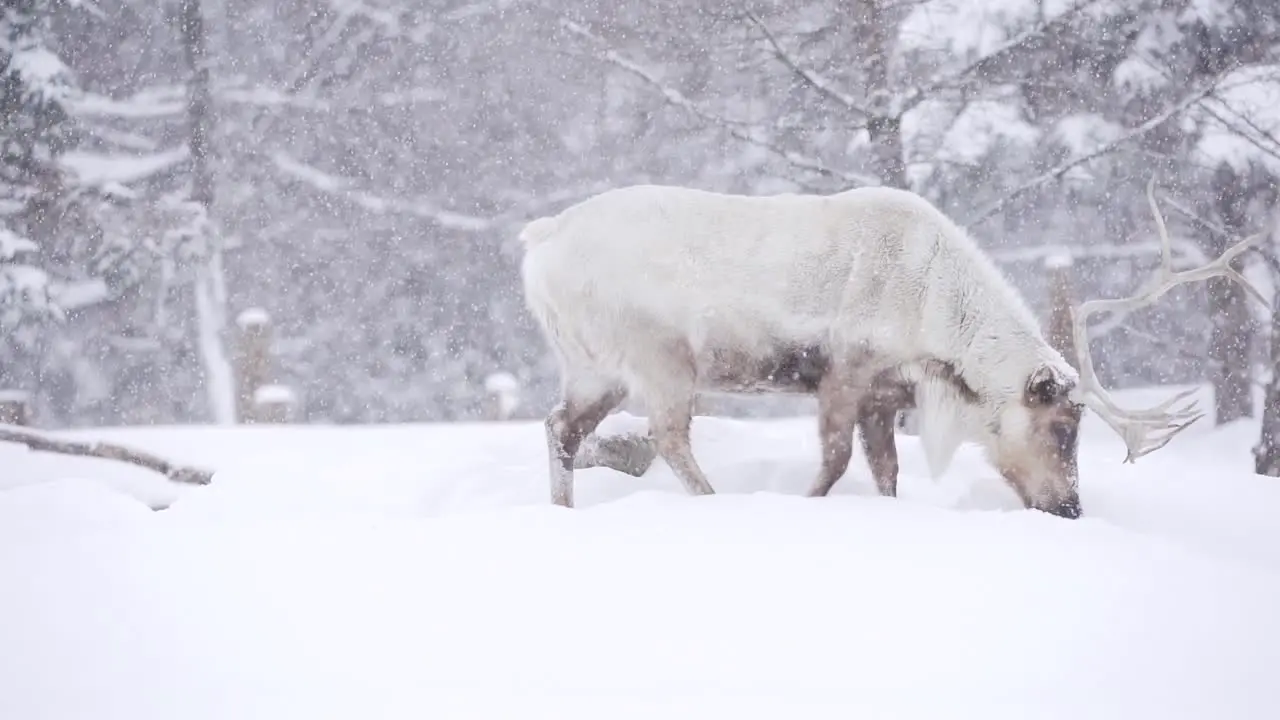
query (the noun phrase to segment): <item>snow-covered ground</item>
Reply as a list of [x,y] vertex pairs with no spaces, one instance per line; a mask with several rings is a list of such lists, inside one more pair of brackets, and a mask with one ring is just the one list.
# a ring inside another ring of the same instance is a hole
[[[120,441],[219,470],[209,488],[177,488],[131,466],[0,449],[0,719],[125,718],[623,718],[1277,718],[1280,708],[1280,481],[1250,474],[1255,426],[1195,427],[1162,451],[1123,467],[1121,443],[1091,416],[1083,434],[1081,469],[1085,519],[1070,521],[1023,509],[976,452],[966,447],[945,477],[930,481],[914,438],[901,438],[901,498],[878,498],[861,457],[828,499],[800,497],[817,470],[817,443],[813,419],[750,421],[698,418],[693,443],[720,495],[688,498],[661,460],[640,480],[602,469],[578,471],[577,511],[549,507],[541,425],[533,423],[342,427],[112,429],[67,434]],[[1126,393],[1125,402],[1148,402],[1152,395]],[[612,428],[642,421],[615,415]]]

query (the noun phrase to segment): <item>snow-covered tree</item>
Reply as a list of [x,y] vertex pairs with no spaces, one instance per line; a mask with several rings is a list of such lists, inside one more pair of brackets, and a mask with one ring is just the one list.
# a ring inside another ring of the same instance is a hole
[[62,180],[55,160],[70,144],[72,129],[64,104],[72,88],[67,68],[47,44],[48,18],[46,1],[28,0],[24,2],[8,2],[0,7],[0,224],[0,321],[0,327],[9,332],[32,319],[42,319],[49,313],[48,275],[40,266],[49,250],[49,233],[62,211]]
[[57,306],[51,299],[51,268],[61,262],[67,245],[68,219],[75,214],[74,200],[56,161],[74,140],[74,132],[64,104],[73,90],[69,71],[48,44],[49,2],[30,0],[0,4],[0,385],[28,389],[39,370],[38,356],[44,324],[56,317]]

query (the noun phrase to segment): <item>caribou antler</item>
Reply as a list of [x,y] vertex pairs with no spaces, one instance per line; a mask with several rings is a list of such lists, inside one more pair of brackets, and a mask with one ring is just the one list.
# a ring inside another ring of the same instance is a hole
[[1164,447],[1174,436],[1201,418],[1204,414],[1196,409],[1194,401],[1181,405],[1196,389],[1184,391],[1153,407],[1142,410],[1125,409],[1119,406],[1101,385],[1094,369],[1088,343],[1087,320],[1091,314],[1099,312],[1124,312],[1151,305],[1176,286],[1223,276],[1239,284],[1263,304],[1268,304],[1264,296],[1230,265],[1264,234],[1255,234],[1230,247],[1216,259],[1202,266],[1179,272],[1173,270],[1171,244],[1166,225],[1158,207],[1154,192],[1155,181],[1153,177],[1147,184],[1147,198],[1154,216],[1161,246],[1161,266],[1149,282],[1132,297],[1087,301],[1072,309],[1074,342],[1080,368],[1080,391],[1086,405],[1101,417],[1125,442],[1127,449],[1126,463]]

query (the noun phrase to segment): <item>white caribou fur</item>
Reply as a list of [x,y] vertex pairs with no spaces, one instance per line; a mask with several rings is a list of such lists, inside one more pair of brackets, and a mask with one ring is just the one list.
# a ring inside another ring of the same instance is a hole
[[[992,263],[962,229],[921,196],[892,188],[859,188],[831,195],[739,196],[668,186],[631,186],[604,192],[553,216],[534,220],[519,235],[526,249],[522,269],[527,304],[575,381],[592,378],[623,384],[642,395],[662,388],[645,388],[637,374],[652,357],[657,341],[685,341],[696,355],[715,346],[766,356],[782,344],[823,346],[837,363],[842,352],[863,341],[894,360],[903,378],[916,382],[921,438],[932,474],[942,474],[960,442],[1002,424],[1027,422],[1017,409],[1029,376],[1045,366],[1064,380],[1076,381],[1076,372],[1044,341],[1038,321]],[[982,400],[975,406],[964,402],[949,383],[928,375],[923,360],[948,361]]]

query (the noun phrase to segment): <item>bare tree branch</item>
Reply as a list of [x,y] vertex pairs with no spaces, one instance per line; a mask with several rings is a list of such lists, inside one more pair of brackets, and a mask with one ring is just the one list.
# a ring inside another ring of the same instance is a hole
[[[1221,115],[1207,103],[1202,105],[1201,109],[1226,127],[1231,132],[1252,145],[1263,153],[1275,159],[1280,160],[1280,140],[1267,130],[1258,126],[1254,121],[1236,110],[1226,101],[1215,94],[1211,94],[1209,99],[1220,103],[1224,111],[1234,116],[1239,124],[1234,123]],[[1267,140],[1265,145],[1261,139]]]
[[21,444],[31,450],[75,456],[100,458],[133,464],[162,474],[171,481],[186,484],[207,485],[211,482],[213,473],[199,468],[178,465],[146,452],[118,445],[100,442],[91,443],[54,439],[29,431],[7,426],[0,426],[0,441]]
[[[1115,243],[1064,246],[1060,245],[1030,247],[989,251],[991,255],[999,263],[1038,263],[1053,255],[1064,254],[1075,260],[1095,260],[1130,259],[1159,254],[1162,250],[1160,242],[1156,241]],[[1194,242],[1179,237],[1170,241],[1175,252],[1174,265],[1184,264],[1188,267],[1205,264],[1210,260]]]
[[1167,193],[1161,192],[1158,196],[1162,202],[1168,205],[1191,222],[1212,233],[1219,235],[1224,238],[1229,238],[1233,235],[1219,224],[1201,216],[1177,201]]
[[[724,118],[705,109],[679,91],[663,83],[655,74],[611,49],[601,49],[597,55],[600,59],[638,78],[660,93],[669,104],[682,109],[702,120],[719,126],[734,138],[768,150],[794,167],[830,177],[853,186],[878,185],[878,180],[868,176],[839,170],[755,136],[747,130],[752,127],[749,123]],[[561,19],[561,26],[571,33],[588,40],[603,48],[607,48],[605,41],[577,23],[567,19]]]
[[845,108],[869,117],[869,112],[858,104],[854,97],[838,89],[827,79],[801,64],[796,58],[783,47],[777,37],[757,14],[748,10],[745,15],[749,20],[763,35],[773,50],[774,56],[792,71],[800,80],[823,96],[828,98]]
[[1114,152],[1123,146],[1138,139],[1168,122],[1198,103],[1213,92],[1215,84],[1212,80],[1207,86],[1194,91],[1160,113],[1115,139],[1089,152],[1077,156],[1023,183],[998,200],[979,210],[966,225],[973,227],[985,221],[1025,194],[1057,180],[1074,168]]
[[1076,16],[1097,2],[1097,0],[1080,0],[1057,16],[1021,33],[1017,34],[988,53],[978,58],[956,71],[941,73],[936,75],[923,85],[908,93],[895,114],[900,116],[918,105],[931,95],[941,89],[955,85],[972,77],[979,76],[996,63],[1012,53],[1027,47],[1036,40],[1070,22]]
[[[1193,224],[1209,232],[1229,240],[1234,235],[1221,225],[1198,214],[1178,202],[1166,193],[1160,193],[1161,200]],[[1254,255],[1262,260],[1275,279],[1280,280],[1280,260],[1275,251],[1274,242],[1259,246],[1253,246],[1249,249]]]

